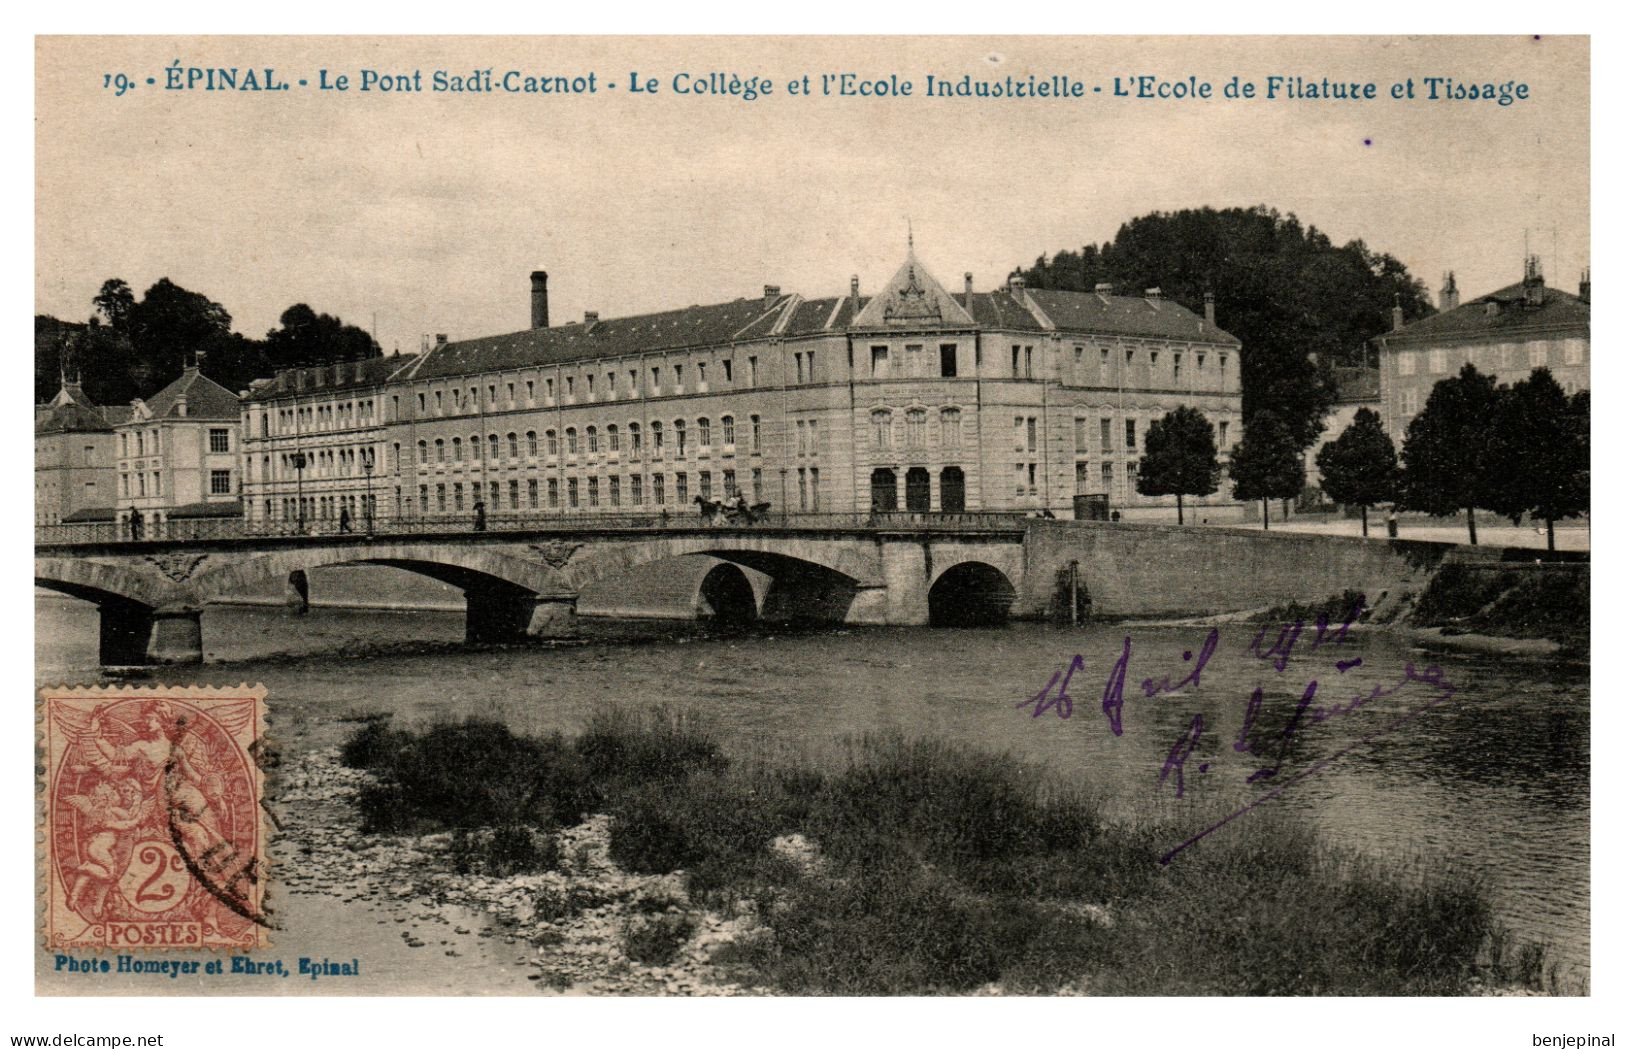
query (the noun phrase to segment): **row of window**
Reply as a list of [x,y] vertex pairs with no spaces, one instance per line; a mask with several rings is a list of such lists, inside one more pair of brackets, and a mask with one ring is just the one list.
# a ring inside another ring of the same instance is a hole
[[[539,434],[533,430],[525,433],[509,432],[504,439],[492,432],[483,442],[479,435],[471,435],[466,443],[459,437],[417,441],[418,464],[457,462],[467,459],[500,459],[504,450],[508,459],[539,458],[544,441],[547,458],[558,458],[561,448],[566,456],[620,453],[623,449],[623,432],[618,424],[610,423],[601,430],[594,424],[579,430],[573,426],[564,428],[562,436],[553,428]],[[711,452],[713,437],[720,438],[722,454],[733,454],[740,436],[733,415],[723,415],[714,430],[710,417],[696,418],[692,430],[684,419],[673,420],[669,434],[676,457],[685,457],[693,447],[702,455]],[[641,457],[645,449],[645,432],[641,423],[630,422],[624,431],[624,450],[634,459]],[[649,422],[647,435],[651,457],[661,458],[667,446],[668,432],[663,421]],[[761,416],[751,415],[746,433],[748,454],[760,454],[762,443]],[[400,445],[393,447],[398,461]]]
[[[124,498],[150,496],[160,496],[164,494],[161,470],[135,473],[121,473],[119,479],[120,496]],[[209,471],[209,494],[214,495],[233,495],[232,471],[228,469],[214,469]]]
[[[443,482],[417,485],[416,510],[421,513],[444,513],[480,509],[492,512],[531,509],[581,509],[685,506],[690,501],[691,475],[686,470],[670,474],[670,486],[666,473],[618,475],[477,482]],[[748,499],[759,500],[766,496],[761,469],[751,470],[748,491],[741,488],[735,469],[719,471],[699,471],[693,476],[695,493],[703,499],[730,498],[743,492]],[[407,513],[405,488],[395,486],[396,513]],[[812,471],[812,485],[816,493],[817,469]]]
[[1555,364],[1555,351],[1560,348],[1564,366],[1584,365],[1587,345],[1582,339],[1562,340],[1538,340],[1520,344],[1505,343],[1493,346],[1471,346],[1460,349],[1436,348],[1425,350],[1401,349],[1395,352],[1397,374],[1404,376],[1416,375],[1420,358],[1426,357],[1429,374],[1439,375],[1448,374],[1456,369],[1457,363],[1470,363],[1479,368],[1520,369],[1526,365],[1531,369]]
[[[376,422],[374,400],[368,399],[319,405],[310,405],[279,409],[276,414],[277,426],[276,433],[298,433],[325,430],[338,430],[370,425]],[[271,436],[269,411],[261,411],[260,416],[260,436]]]

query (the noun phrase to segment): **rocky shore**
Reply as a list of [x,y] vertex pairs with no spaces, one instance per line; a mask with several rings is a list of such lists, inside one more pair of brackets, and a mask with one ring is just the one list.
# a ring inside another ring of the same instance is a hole
[[[457,957],[459,940],[471,935],[530,948],[528,977],[542,992],[601,995],[681,995],[706,996],[773,993],[768,988],[740,985],[712,957],[719,948],[760,930],[748,902],[726,916],[695,905],[688,899],[681,874],[635,875],[621,871],[608,857],[608,817],[597,816],[559,832],[560,870],[501,878],[454,873],[450,833],[416,836],[364,835],[354,799],[373,774],[341,765],[337,747],[302,755],[278,771],[280,786],[273,805],[282,828],[273,845],[276,886],[290,894],[320,894],[366,911],[378,924],[394,924],[407,947]],[[690,931],[668,964],[647,964],[627,954],[628,931],[659,921]]]

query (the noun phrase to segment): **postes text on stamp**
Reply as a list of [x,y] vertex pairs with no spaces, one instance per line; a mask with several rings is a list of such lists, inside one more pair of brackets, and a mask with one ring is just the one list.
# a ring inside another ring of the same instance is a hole
[[264,783],[256,757],[264,730],[264,688],[51,688],[43,691],[44,933],[48,948],[181,949],[265,947],[269,930],[263,905],[268,856],[260,804]]

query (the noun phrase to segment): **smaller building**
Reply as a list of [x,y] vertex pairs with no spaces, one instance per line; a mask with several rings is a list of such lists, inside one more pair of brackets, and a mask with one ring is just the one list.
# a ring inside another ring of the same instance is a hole
[[131,510],[139,510],[146,524],[187,517],[234,515],[239,499],[239,409],[237,396],[203,375],[197,362],[185,368],[182,375],[149,399],[132,401],[129,418],[114,427],[117,443],[118,521],[128,521]]
[[1395,329],[1375,339],[1380,354],[1382,418],[1397,447],[1402,444],[1409,423],[1423,409],[1435,382],[1456,376],[1467,363],[1509,385],[1544,366],[1568,394],[1589,388],[1590,281],[1588,272],[1581,275],[1578,295],[1546,286],[1538,257],[1527,257],[1522,281],[1458,305],[1454,274],[1447,275],[1440,297],[1440,312],[1407,325],[1396,309]]
[[97,406],[83,391],[76,369],[64,358],[60,390],[51,401],[36,406],[34,433],[35,455],[35,525],[49,525],[86,520],[111,520],[115,496],[115,424],[128,417],[128,408]]

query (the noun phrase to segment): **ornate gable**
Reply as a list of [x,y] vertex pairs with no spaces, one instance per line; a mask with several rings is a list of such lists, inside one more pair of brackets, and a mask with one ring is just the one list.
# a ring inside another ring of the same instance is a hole
[[852,321],[852,327],[883,328],[962,327],[974,324],[970,314],[920,265],[911,248],[905,262],[881,293],[873,297]]

